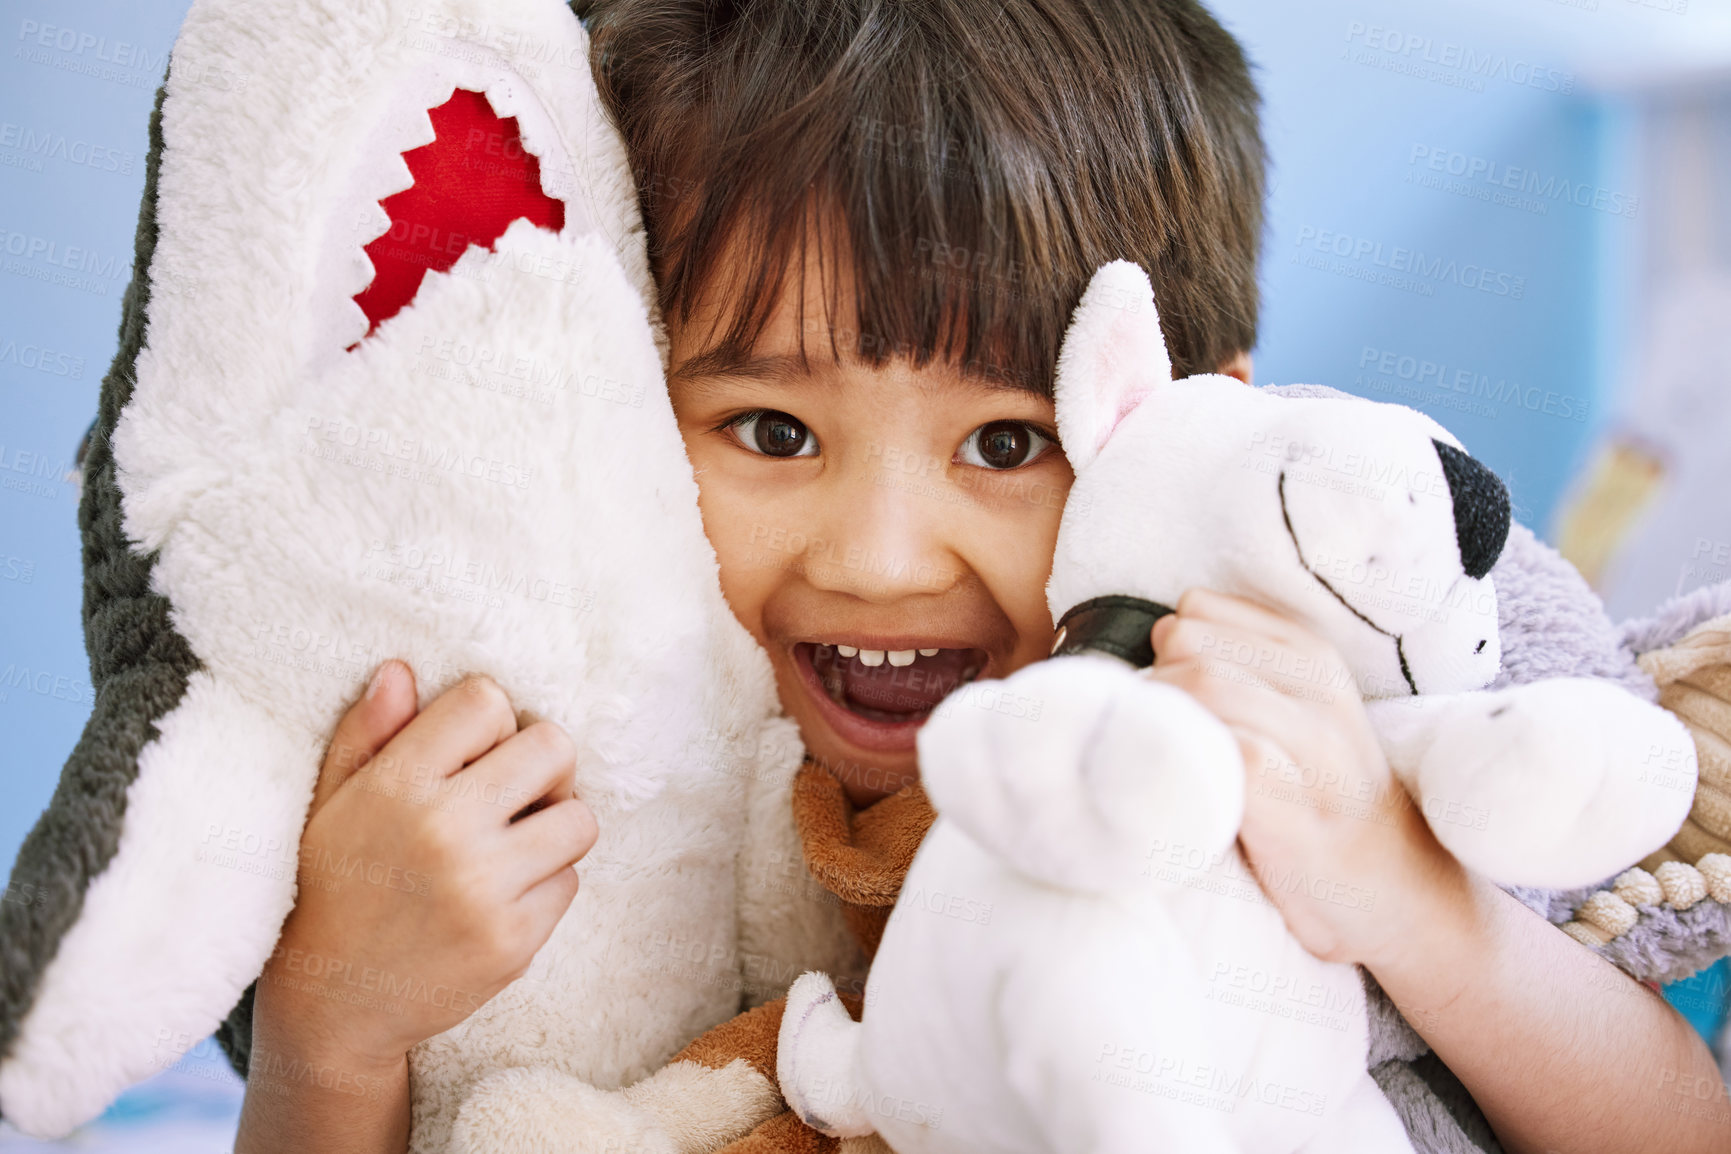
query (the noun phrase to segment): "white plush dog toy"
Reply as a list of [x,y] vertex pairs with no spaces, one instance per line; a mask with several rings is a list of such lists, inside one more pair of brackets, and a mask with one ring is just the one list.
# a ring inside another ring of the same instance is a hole
[[[1322,634],[1343,654],[1350,671],[1311,670],[1318,692],[1363,691],[1394,771],[1444,844],[1468,866],[1501,883],[1562,887],[1599,880],[1665,842],[1685,817],[1693,790],[1655,786],[1643,768],[1695,766],[1690,737],[1671,713],[1601,681],[1561,678],[1487,692],[1499,666],[1496,597],[1488,576],[1509,528],[1507,491],[1437,423],[1408,408],[1353,399],[1287,398],[1212,374],[1173,381],[1148,279],[1137,265],[1116,261],[1098,271],[1067,333],[1056,380],[1059,434],[1078,475],[1063,518],[1047,596],[1060,632],[1056,657],[948,700],[920,735],[922,775],[939,817],[911,868],[902,893],[959,895],[993,909],[989,922],[942,917],[943,901],[898,904],[872,966],[862,1023],[851,1022],[822,974],[806,974],[789,993],[778,1058],[783,1095],[808,1123],[837,1136],[879,1132],[898,1152],[1385,1151],[1411,1148],[1402,1125],[1366,1070],[1365,994],[1355,967],[1318,961],[1291,936],[1236,850],[1247,772],[1232,734],[1188,695],[1134,671],[1150,662],[1149,626],[1188,589],[1204,587],[1261,601]],[[1315,878],[1296,882],[1359,905],[1374,897]],[[1226,650],[1213,663],[1222,677],[1257,671]],[[1006,693],[1030,707],[1007,711],[990,707]]]

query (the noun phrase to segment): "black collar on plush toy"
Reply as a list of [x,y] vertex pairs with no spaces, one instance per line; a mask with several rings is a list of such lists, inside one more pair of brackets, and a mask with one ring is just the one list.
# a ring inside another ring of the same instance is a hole
[[1066,656],[1093,650],[1116,656],[1138,668],[1148,667],[1155,661],[1149,632],[1156,621],[1175,611],[1168,606],[1128,595],[1107,595],[1090,599],[1071,608],[1061,617],[1051,656]]

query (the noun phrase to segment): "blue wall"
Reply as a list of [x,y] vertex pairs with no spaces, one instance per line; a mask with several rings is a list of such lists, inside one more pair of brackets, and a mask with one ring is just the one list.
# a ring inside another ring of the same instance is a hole
[[7,4],[0,30],[5,62],[0,67],[0,502],[0,774],[0,860],[9,869],[17,847],[44,804],[91,707],[91,692],[80,622],[82,584],[75,489],[61,479],[95,410],[100,381],[116,346],[121,296],[129,279],[133,239],[143,179],[149,113],[186,1],[80,0],[76,3]]
[[1606,357],[1619,355],[1613,338],[1599,336],[1601,311],[1617,307],[1598,278],[1601,249],[1638,227],[1630,180],[1605,168],[1617,134],[1616,114],[1592,99],[1565,58],[1519,42],[1484,19],[1446,26],[1436,6],[1390,19],[1414,6],[1399,4],[1215,0],[1212,6],[1244,43],[1257,68],[1274,171],[1264,252],[1264,317],[1256,371],[1258,383],[1318,382],[1421,408],[1439,420],[1510,483],[1519,518],[1542,532],[1604,405]]
[[[1459,184],[1474,195],[1424,185],[1477,158],[1534,173],[1539,186],[1566,181],[1621,196],[1627,184],[1603,158],[1615,152],[1615,119],[1583,96],[1566,63],[1517,45],[1483,19],[1465,29],[1443,29],[1434,13],[1400,21],[1398,51],[1390,51],[1384,14],[1404,4],[1218,0],[1214,7],[1245,43],[1258,68],[1274,165],[1264,272],[1265,318],[1256,371],[1259,382],[1322,381],[1428,409],[1511,482],[1522,519],[1542,527],[1600,411],[1606,352],[1615,353],[1617,294],[1595,265],[1635,226],[1628,218],[1528,192],[1543,210],[1476,199],[1494,193],[1480,174]],[[112,354],[141,186],[148,109],[186,0],[84,1],[17,11],[0,28],[9,49],[0,82],[0,416],[0,671],[0,730],[7,734],[0,784],[0,861],[7,864],[42,806],[90,708],[79,616],[81,582],[73,489],[57,479],[94,412],[98,382]],[[40,280],[64,273],[73,285]]]

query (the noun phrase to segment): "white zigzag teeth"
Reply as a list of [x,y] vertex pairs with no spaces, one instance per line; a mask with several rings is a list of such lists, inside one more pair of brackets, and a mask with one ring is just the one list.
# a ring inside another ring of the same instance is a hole
[[[374,204],[414,186],[413,176],[402,154],[431,143],[438,138],[429,111],[448,101],[457,87],[455,83],[430,72],[420,72],[404,78],[397,108],[367,145],[377,151],[365,161],[363,190]],[[389,220],[381,207],[378,216],[384,223],[361,240],[362,245],[388,230]]]
[[381,202],[414,186],[414,176],[402,154],[436,141],[437,134],[429,111],[449,100],[458,85],[430,71],[419,70],[402,77],[396,106],[363,144],[367,151],[359,168],[355,187],[363,196],[352,215],[349,236],[352,248],[333,273],[334,289],[342,301],[330,323],[336,327],[339,347],[347,348],[365,337],[371,324],[353,298],[372,284],[377,270],[363,249],[389,231],[393,222]]
[[428,74],[423,74],[430,83],[422,103],[423,108],[430,109],[441,106],[448,101],[460,85],[456,81]]
[[[356,236],[359,243],[363,247],[378,237],[384,235],[391,226],[391,220],[388,213],[379,202],[374,201],[362,206],[356,228]],[[373,272],[369,261],[365,268],[365,276],[370,282]]]
[[[360,306],[352,298],[352,293],[340,303],[337,340],[340,347],[347,348],[366,337],[371,322]],[[371,273],[367,275],[370,282]],[[367,268],[371,268],[370,261]]]
[[364,251],[357,251],[349,254],[334,274],[336,290],[346,297],[352,297],[366,288],[374,278],[376,270]]
[[400,151],[405,152],[432,143],[436,138],[436,131],[427,111],[423,111],[413,119],[413,132],[404,140],[404,146]]
[[518,102],[517,88],[514,77],[502,76],[488,84],[483,91],[495,115],[503,119],[517,116]]
[[495,114],[502,118],[515,118],[523,150],[536,158],[539,184],[542,192],[551,198],[566,202],[571,199],[574,183],[568,170],[570,166],[556,140],[551,150],[541,136],[541,116],[525,114],[525,103],[533,100],[533,95],[526,90],[526,82],[514,73],[499,78],[486,86],[484,93]]
[[[564,146],[527,81],[515,73],[484,65],[460,67],[453,72],[442,67],[413,68],[399,78],[394,111],[372,132],[353,187],[366,198],[354,211],[348,234],[354,250],[329,274],[344,303],[329,322],[339,330],[342,348],[364,339],[370,323],[352,298],[372,284],[377,273],[364,247],[390,232],[392,221],[382,202],[414,186],[414,177],[403,155],[439,139],[430,112],[448,102],[459,88],[483,93],[495,115],[503,119],[515,119],[523,148],[536,158],[540,187],[546,195],[570,205],[575,184]],[[568,223],[577,214],[567,211]]]
[[398,153],[381,158],[380,171],[382,175],[388,175],[389,180],[376,199],[381,201],[390,196],[403,191],[413,186],[414,180],[412,173],[403,157]]

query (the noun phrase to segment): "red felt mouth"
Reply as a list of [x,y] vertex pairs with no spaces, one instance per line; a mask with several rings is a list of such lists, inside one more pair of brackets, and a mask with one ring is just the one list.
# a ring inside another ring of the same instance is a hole
[[556,232],[564,226],[564,204],[541,191],[538,159],[523,146],[516,117],[498,118],[483,93],[458,88],[447,102],[428,111],[436,140],[402,154],[415,183],[380,202],[392,222],[389,229],[364,247],[376,273],[370,285],[353,298],[369,319],[368,335],[412,301],[427,271],[447,271],[471,244],[490,249],[511,222],[520,218]]

